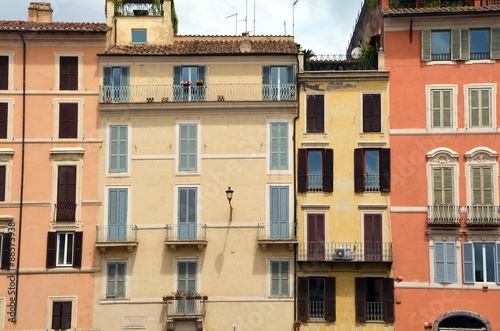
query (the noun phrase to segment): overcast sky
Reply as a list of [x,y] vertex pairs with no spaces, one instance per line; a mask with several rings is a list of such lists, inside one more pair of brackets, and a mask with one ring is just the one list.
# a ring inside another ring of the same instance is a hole
[[[299,0],[295,6],[295,16],[292,3],[296,0],[175,0],[176,11],[179,19],[179,35],[235,35],[237,26],[237,34],[240,35],[247,28],[252,35],[294,35],[297,43],[301,44],[303,49],[312,49],[317,55],[326,54],[345,54],[347,45],[361,7],[363,0]],[[105,0],[45,0],[51,3],[54,21],[79,22],[105,22],[104,9]],[[27,9],[30,2],[43,2],[44,0],[0,0],[0,20],[27,20]],[[244,21],[248,8],[247,22]],[[227,17],[234,14],[238,16]]]

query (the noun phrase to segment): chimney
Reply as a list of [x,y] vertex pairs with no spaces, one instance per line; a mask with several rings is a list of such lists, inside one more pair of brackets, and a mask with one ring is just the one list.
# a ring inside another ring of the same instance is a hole
[[31,2],[30,5],[28,9],[28,21],[31,22],[52,22],[52,15],[53,9],[52,11],[50,3],[43,3]]

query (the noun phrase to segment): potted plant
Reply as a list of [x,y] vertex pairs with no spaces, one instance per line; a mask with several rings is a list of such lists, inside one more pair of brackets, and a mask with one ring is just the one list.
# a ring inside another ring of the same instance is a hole
[[204,81],[202,79],[198,79],[197,81],[196,79],[196,85],[199,86],[203,86],[204,85]]
[[185,87],[188,87],[192,85],[192,82],[189,80],[183,80],[182,82],[181,80],[181,85]]

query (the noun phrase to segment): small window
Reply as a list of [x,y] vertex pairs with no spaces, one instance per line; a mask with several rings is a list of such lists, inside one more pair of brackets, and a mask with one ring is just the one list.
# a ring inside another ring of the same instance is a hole
[[363,94],[363,133],[374,132],[381,132],[381,94]]
[[126,173],[128,170],[128,125],[110,125],[109,130],[109,173]]
[[71,329],[72,305],[72,301],[54,301],[52,308],[52,321],[51,328],[54,330],[64,330]]
[[143,44],[147,43],[147,30],[143,29],[133,29],[132,32],[132,43]]
[[59,138],[64,139],[73,138],[77,138],[78,130],[78,103],[59,103]]
[[355,192],[390,192],[390,149],[385,148],[377,149],[364,149],[360,148],[354,150],[354,162],[355,184]]
[[11,235],[8,231],[7,233],[1,233],[0,236],[0,268],[3,270],[7,270],[14,266],[13,264],[11,265],[10,255],[11,245]]
[[8,112],[9,104],[7,103],[0,103],[0,139],[6,139],[8,134]]
[[60,165],[58,168],[57,191],[56,214],[56,222],[75,222],[76,218],[76,178],[77,166],[64,166]]
[[59,83],[60,83],[59,90],[78,90],[78,56],[60,56],[60,69],[59,74],[60,72]]
[[271,296],[290,296],[290,261],[270,261],[271,277],[271,288],[270,292]]
[[307,120],[306,129],[307,133],[324,133],[324,95],[307,95]]
[[198,151],[198,128],[197,124],[179,124],[179,171],[197,171]]
[[395,319],[394,318],[394,280],[391,278],[379,278],[368,277],[364,278],[355,278],[355,305],[356,321],[360,322],[373,321],[384,321],[387,323],[393,323]]
[[492,108],[492,91],[490,87],[478,88],[468,88],[468,106],[469,128],[491,128],[493,123],[492,119],[493,115]]
[[490,29],[474,29],[470,31],[470,60],[481,59],[488,59],[490,56],[490,47],[489,49],[490,42]]
[[8,90],[9,88],[9,56],[5,56],[3,55],[1,56],[0,57],[0,90]]
[[288,140],[288,123],[270,123],[270,146],[271,170],[288,170],[288,151],[289,147]]
[[126,280],[127,264],[124,262],[109,262],[107,265],[107,283],[106,298],[126,298]]
[[451,59],[450,42],[450,31],[431,31],[431,56],[433,61],[448,61]]
[[298,154],[298,192],[333,192],[333,149],[299,149]]
[[65,267],[81,268],[83,236],[83,232],[48,232],[46,268]]

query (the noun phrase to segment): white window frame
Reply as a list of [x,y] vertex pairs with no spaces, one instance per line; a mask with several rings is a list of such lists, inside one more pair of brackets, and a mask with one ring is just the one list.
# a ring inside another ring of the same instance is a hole
[[[106,125],[106,141],[105,146],[106,162],[105,166],[106,170],[106,177],[131,177],[131,171],[132,166],[131,161],[131,149],[132,127],[131,123],[127,122],[107,122]],[[110,144],[111,130],[111,126],[127,126],[127,172],[109,172],[110,162]]]
[[[294,273],[292,259],[288,257],[267,257],[266,262],[268,273],[268,278],[267,276],[268,284],[267,289],[268,297],[271,299],[284,299],[293,297],[292,292],[293,294],[294,282],[293,275]],[[288,288],[289,292],[288,295],[272,295],[271,291],[272,277],[271,262],[288,262],[289,264]]]
[[11,196],[12,194],[12,163],[14,152],[11,148],[0,148],[0,165],[4,166],[6,167],[5,180],[5,201],[0,201],[0,204],[10,202],[12,198]]
[[[184,121],[176,121],[175,128],[175,176],[187,176],[200,175],[201,173],[201,122],[197,120],[188,120]],[[189,171],[179,170],[180,160],[180,125],[197,125],[197,166],[195,171]]]
[[52,325],[53,303],[55,302],[64,301],[68,301],[72,302],[71,323],[71,329],[76,330],[77,323],[77,319],[78,297],[76,296],[49,296],[47,300],[47,312],[46,325],[46,329],[50,331],[60,331],[52,329]]
[[78,87],[77,91],[84,89],[82,84],[83,80],[82,74],[83,76],[83,60],[84,52],[54,52],[55,64],[54,91],[60,91],[60,93],[66,93],[71,94],[75,92],[75,90],[60,90],[60,57],[78,57]]
[[[56,267],[72,267],[74,262],[75,254],[74,255],[75,237],[75,232],[71,232],[61,231],[62,232],[57,232],[56,239]],[[60,239],[63,235],[65,239],[65,245],[64,252],[65,250],[64,259],[65,260],[63,263],[59,263],[58,258],[59,258],[60,248]],[[72,259],[71,263],[68,263],[67,260],[68,256],[68,252],[67,248],[69,240],[68,239],[68,235],[71,234],[72,236],[73,243],[72,244],[72,249],[71,256],[72,254]]]
[[[69,99],[57,98],[53,100],[53,120],[54,126],[53,139],[58,141],[79,140],[83,140],[83,110],[84,100],[79,98]],[[78,105],[78,109],[77,138],[59,138],[59,134],[60,104],[63,103],[75,103]]]
[[487,147],[477,147],[465,153],[465,156],[467,160],[465,167],[466,185],[466,205],[471,207],[472,203],[472,168],[477,166],[492,167],[492,171],[493,191],[493,205],[497,206],[499,201],[498,182],[498,164],[497,159],[499,154]]
[[459,154],[455,151],[448,148],[443,147],[439,147],[427,153],[427,181],[428,205],[430,206],[434,205],[434,190],[433,175],[432,173],[434,168],[438,168],[449,167],[453,169],[453,197],[454,205],[458,205],[459,197],[459,184],[458,180],[460,176],[460,170],[458,164],[458,160]]
[[[293,151],[293,143],[292,139],[293,135],[293,130],[292,121],[287,119],[280,119],[275,118],[271,119],[268,119],[266,125],[266,133],[267,137],[266,142],[268,150],[266,154],[267,174],[270,175],[291,175],[293,172]],[[279,170],[271,169],[271,136],[271,123],[286,123],[288,126],[288,149],[287,153],[288,161],[287,159],[288,165],[287,169]]]
[[5,91],[11,91],[13,90],[14,78],[14,52],[2,52],[4,51],[0,52],[0,56],[7,56],[8,58],[8,89]]
[[[101,296],[103,301],[118,301],[129,300],[130,286],[130,259],[126,259],[118,258],[114,259],[108,259],[103,261],[103,275]],[[107,298],[107,291],[108,269],[108,265],[111,263],[123,263],[126,265],[125,282],[125,298]]]
[[[466,129],[471,131],[490,132],[496,132],[497,125],[496,106],[497,83],[487,83],[485,84],[468,84],[464,85],[464,113],[465,125]],[[470,127],[470,109],[469,90],[472,89],[490,89],[491,93],[491,98],[490,103],[491,107],[490,111],[491,121],[491,125],[488,127]]]
[[[457,102],[458,90],[458,85],[426,85],[426,121],[427,125],[426,128],[428,132],[433,133],[455,133],[458,126],[458,106]],[[433,90],[451,90],[452,96],[451,95],[452,109],[452,114],[451,116],[452,124],[450,128],[432,128],[432,103],[431,98]]]
[[8,98],[0,98],[0,103],[7,103],[7,109],[8,107],[7,114],[7,118],[8,121],[7,126],[7,138],[3,139],[0,139],[1,142],[11,141],[13,138],[13,110],[15,103],[14,99]]

